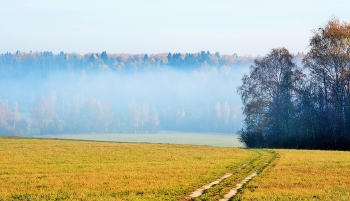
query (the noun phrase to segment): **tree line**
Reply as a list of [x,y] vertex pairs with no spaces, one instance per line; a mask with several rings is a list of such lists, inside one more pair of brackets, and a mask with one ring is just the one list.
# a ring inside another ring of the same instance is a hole
[[310,39],[310,50],[302,61],[303,65],[299,66],[293,61],[293,57],[286,48],[279,48],[273,49],[265,57],[254,60],[254,64],[250,68],[250,72],[242,78],[242,84],[238,89],[244,105],[243,112],[245,116],[244,127],[240,132],[240,140],[249,147],[287,148],[310,149],[329,149],[350,150],[350,24],[346,22],[341,22],[336,18],[332,18],[323,26],[313,31],[313,35]]
[[251,63],[255,59],[251,56],[237,56],[237,54],[229,55],[220,55],[219,51],[213,54],[208,51],[201,51],[197,53],[178,53],[144,54],[107,54],[105,51],[101,53],[88,53],[83,55],[75,53],[68,53],[60,52],[58,55],[51,52],[29,52],[29,53],[17,51],[16,53],[4,53],[0,54],[0,78],[6,78],[10,79],[36,76],[38,77],[45,78],[60,71],[82,72],[80,71],[91,72],[112,71],[120,73],[129,73],[168,67],[176,69],[187,70],[191,70],[201,68],[244,65]]

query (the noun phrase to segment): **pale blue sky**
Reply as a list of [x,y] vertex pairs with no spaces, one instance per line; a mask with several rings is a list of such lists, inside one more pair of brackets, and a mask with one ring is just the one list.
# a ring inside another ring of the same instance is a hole
[[192,52],[197,52],[201,50],[218,51],[222,54],[255,55],[266,55],[272,48],[284,46],[294,53],[307,51],[308,41],[312,34],[311,30],[323,25],[331,16],[337,16],[340,20],[350,22],[350,0],[214,0],[150,0],[144,1],[130,0],[126,1],[116,0],[86,0],[82,1],[66,0],[0,0],[0,53],[20,51],[50,51],[57,53],[61,51],[82,53],[107,51],[107,53],[135,53]]

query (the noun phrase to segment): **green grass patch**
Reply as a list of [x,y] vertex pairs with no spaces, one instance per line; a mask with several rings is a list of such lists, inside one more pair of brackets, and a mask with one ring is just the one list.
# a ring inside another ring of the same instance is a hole
[[129,142],[138,142],[157,143],[180,144],[205,145],[211,146],[228,147],[245,147],[238,139],[238,135],[234,134],[210,133],[193,133],[171,132],[164,132],[162,133],[140,133],[118,134],[66,134],[60,135],[42,136],[52,138],[71,139],[90,140],[101,141],[106,141]]

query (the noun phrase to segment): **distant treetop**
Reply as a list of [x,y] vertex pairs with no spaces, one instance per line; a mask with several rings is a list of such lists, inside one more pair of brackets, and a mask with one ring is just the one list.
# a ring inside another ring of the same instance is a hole
[[9,52],[0,54],[0,77],[17,77],[26,76],[30,74],[34,74],[44,76],[48,74],[59,70],[78,71],[84,70],[88,72],[106,70],[121,72],[133,72],[146,69],[169,67],[176,69],[187,70],[192,70],[202,68],[213,67],[251,65],[254,59],[252,56],[242,56],[238,57],[237,54],[229,55],[222,55],[218,52],[213,54],[208,51],[201,51],[197,53],[172,53],[146,54],[127,54],[123,53],[113,54],[107,54],[105,50],[101,53],[88,53],[84,54],[72,53],[65,53],[61,51],[58,55],[47,51],[41,52],[29,52],[29,53],[17,51],[16,53],[9,53]]

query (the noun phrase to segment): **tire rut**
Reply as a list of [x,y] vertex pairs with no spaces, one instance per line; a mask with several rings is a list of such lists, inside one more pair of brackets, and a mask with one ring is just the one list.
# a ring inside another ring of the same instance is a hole
[[[256,152],[258,155],[246,163],[236,169],[232,172],[227,173],[220,178],[206,185],[205,185],[191,193],[190,195],[180,200],[183,201],[189,201],[194,200],[205,194],[206,191],[214,186],[219,185],[224,180],[230,177],[239,172],[239,171],[249,167],[252,166],[251,168],[256,170],[251,173],[247,176],[239,183],[235,185],[235,188],[232,188],[228,193],[224,195],[222,199],[218,199],[221,201],[227,201],[231,199],[237,194],[238,190],[242,188],[249,181],[256,176],[272,162],[276,157],[276,153],[272,151],[260,150],[250,150]],[[261,162],[258,166],[253,166],[254,160],[255,161],[261,159],[264,157],[263,153],[268,153],[272,156],[267,161]]]
[[244,185],[260,173],[272,162],[276,159],[277,155],[277,153],[273,151],[271,151],[261,150],[270,154],[270,159],[268,160],[264,163],[262,165],[259,169],[248,176],[243,180],[240,183],[236,184],[236,187],[232,189],[226,194],[225,193],[224,198],[218,200],[221,201],[228,201],[232,199],[238,192],[238,190],[244,187]]

